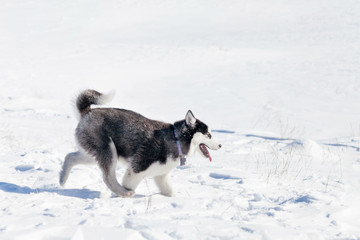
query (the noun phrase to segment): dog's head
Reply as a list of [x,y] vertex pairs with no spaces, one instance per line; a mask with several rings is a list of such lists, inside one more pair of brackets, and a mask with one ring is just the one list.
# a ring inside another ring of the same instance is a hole
[[203,157],[208,158],[211,162],[211,157],[208,149],[217,150],[221,148],[221,144],[220,144],[212,138],[211,132],[209,128],[206,124],[195,118],[192,112],[189,110],[186,115],[184,123],[181,130],[182,134],[182,138],[188,143],[188,151],[186,155],[190,156],[194,154],[195,152],[199,152]]

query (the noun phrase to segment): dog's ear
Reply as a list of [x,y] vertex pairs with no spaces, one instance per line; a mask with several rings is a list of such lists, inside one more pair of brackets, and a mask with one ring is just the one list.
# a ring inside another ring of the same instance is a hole
[[193,127],[195,127],[196,119],[191,110],[189,110],[186,115],[185,120],[187,125]]

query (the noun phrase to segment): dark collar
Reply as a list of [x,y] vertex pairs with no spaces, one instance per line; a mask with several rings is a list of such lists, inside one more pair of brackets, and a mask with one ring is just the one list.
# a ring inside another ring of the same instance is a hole
[[183,166],[185,165],[186,161],[186,159],[184,155],[183,154],[179,139],[176,128],[175,127],[174,125],[174,135],[176,142],[178,151],[180,158],[180,165]]

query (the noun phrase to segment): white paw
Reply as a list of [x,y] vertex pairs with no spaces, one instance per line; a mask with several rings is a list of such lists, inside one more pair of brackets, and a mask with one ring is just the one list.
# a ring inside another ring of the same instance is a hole
[[136,191],[129,190],[131,191],[127,191],[123,196],[125,198],[129,198],[134,196],[135,192]]
[[123,198],[128,198],[132,197],[135,193],[135,191],[129,190],[129,191],[118,193],[116,193],[112,192],[111,195],[112,198],[122,197]]
[[175,195],[176,194],[172,191],[168,191],[170,192],[161,192],[161,194],[167,197],[174,197]]

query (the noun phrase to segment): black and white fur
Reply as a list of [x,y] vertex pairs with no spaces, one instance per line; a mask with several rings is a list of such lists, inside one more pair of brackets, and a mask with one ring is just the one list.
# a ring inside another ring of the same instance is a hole
[[[77,110],[80,116],[80,120],[75,132],[75,136],[80,150],[66,155],[60,175],[60,185],[65,185],[72,167],[79,164],[90,164],[97,163],[102,171],[104,181],[109,189],[118,196],[125,197],[130,197],[134,195],[134,191],[142,179],[148,177],[153,177],[156,184],[163,195],[173,197],[174,193],[170,180],[169,173],[179,164],[180,158],[173,129],[176,129],[183,155],[189,156],[198,151],[205,157],[210,157],[206,147],[216,151],[222,146],[212,139],[208,126],[195,118],[191,111],[187,112],[185,119],[171,124],[148,119],[139,114],[129,110],[110,108],[93,108],[89,106],[103,104],[110,100],[111,96],[102,94],[94,90],[86,90],[79,95],[76,101]],[[122,161],[127,167],[121,186],[118,182],[116,176],[117,161]]]

